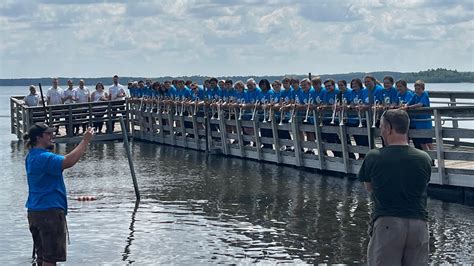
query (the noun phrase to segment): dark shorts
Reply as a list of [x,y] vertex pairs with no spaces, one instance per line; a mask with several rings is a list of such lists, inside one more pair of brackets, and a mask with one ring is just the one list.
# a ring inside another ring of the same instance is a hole
[[45,211],[28,211],[28,216],[29,228],[33,238],[37,260],[39,262],[48,262],[52,263],[57,262],[66,261],[66,231],[67,231],[65,214],[63,210],[59,209],[53,209]]

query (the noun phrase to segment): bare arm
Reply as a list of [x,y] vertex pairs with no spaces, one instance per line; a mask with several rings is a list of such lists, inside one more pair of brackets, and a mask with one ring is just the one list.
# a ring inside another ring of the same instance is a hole
[[364,185],[365,187],[368,192],[372,192],[373,190],[371,182],[364,182]]
[[66,155],[62,164],[62,168],[63,170],[71,167],[75,165],[79,160],[84,153],[88,145],[94,134],[93,129],[89,127],[82,140],[79,145],[74,148],[71,152]]

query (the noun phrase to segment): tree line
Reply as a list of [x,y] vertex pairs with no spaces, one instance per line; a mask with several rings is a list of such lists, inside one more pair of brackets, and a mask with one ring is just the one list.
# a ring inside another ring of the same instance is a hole
[[[462,72],[455,70],[451,70],[443,68],[436,69],[429,69],[425,71],[413,72],[393,72],[389,71],[369,72],[356,72],[341,74],[330,74],[318,75],[323,79],[344,80],[349,81],[356,77],[361,78],[368,74],[374,75],[379,80],[383,80],[383,76],[391,76],[396,80],[403,79],[412,84],[417,80],[422,80],[428,83],[462,83],[460,82],[474,83],[474,72]],[[125,85],[131,81],[136,81],[150,79],[154,81],[164,82],[166,80],[171,80],[179,78],[186,80],[191,80],[200,84],[205,80],[211,77],[195,75],[196,76],[190,76],[172,77],[168,76],[164,77],[120,77],[120,83]],[[21,78],[17,79],[0,79],[0,86],[24,86],[41,84],[48,87],[51,85],[51,78]],[[230,79],[234,81],[240,80],[244,81],[251,77],[257,80],[265,78],[271,81],[276,80],[280,80],[284,77],[289,77],[301,79],[309,76],[309,73],[305,75],[297,74],[287,74],[279,76],[230,76],[216,77],[219,79]],[[89,86],[101,82],[105,85],[112,84],[112,75],[109,77],[87,78],[83,78]],[[65,86],[68,79],[73,79],[76,86],[80,78],[59,77],[59,82],[61,86]],[[316,76],[313,72],[313,77]]]

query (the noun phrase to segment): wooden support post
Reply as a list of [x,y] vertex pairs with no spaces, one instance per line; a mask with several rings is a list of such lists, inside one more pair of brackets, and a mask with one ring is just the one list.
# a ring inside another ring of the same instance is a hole
[[344,170],[345,173],[349,173],[350,164],[349,159],[347,139],[347,132],[346,127],[345,125],[341,125],[339,126],[340,132],[340,136],[342,152],[343,156]]
[[[187,142],[186,136],[186,132],[184,124],[184,116],[182,113],[179,115],[180,127],[181,136],[183,140],[183,145],[186,149],[188,147]],[[182,111],[183,113],[183,110]]]
[[174,118],[172,112],[172,110],[170,110],[168,114],[169,125],[170,135],[173,147],[174,146],[176,145],[176,137],[174,131]]
[[158,123],[159,135],[159,141],[160,143],[164,143],[164,138],[165,136],[163,122],[163,116],[161,111],[161,107],[162,106],[158,105],[157,110]]
[[299,122],[300,122],[297,116],[295,115],[292,120],[291,124],[291,128],[293,133],[293,143],[295,155],[295,159],[296,165],[297,166],[299,167],[303,165],[302,162],[302,153],[300,145],[300,141]]
[[10,98],[10,111],[11,117],[10,115],[11,124],[10,122],[11,128],[11,133],[14,134],[16,133],[14,126],[15,124],[15,103],[13,98]]
[[275,112],[271,112],[271,121],[273,138],[274,144],[275,152],[277,159],[277,163],[281,163],[282,161],[281,153],[280,149],[280,145],[278,135],[278,123],[275,118]]
[[[450,96],[450,102],[452,102],[449,106],[456,106],[456,104],[454,103],[453,102],[457,102],[456,101],[456,97],[452,94]],[[459,127],[458,122],[458,121],[454,119],[452,122],[452,125],[453,129],[457,129]],[[456,144],[453,146],[457,147],[459,146],[460,138],[455,136],[454,141]]]
[[113,129],[112,127],[113,123],[112,122],[113,120],[111,106],[111,102],[108,102],[107,107],[107,114],[108,118],[106,124],[106,133],[113,133]]
[[317,144],[318,157],[319,161],[319,169],[324,170],[325,168],[325,152],[323,147],[323,143],[320,125],[321,121],[321,119],[318,114],[317,116],[316,110],[313,110],[312,113],[314,120],[315,135]]
[[375,144],[374,131],[372,128],[372,121],[369,110],[365,111],[366,121],[367,135],[369,144],[369,148],[372,149],[376,148]]
[[223,108],[218,108],[218,112],[220,112],[219,116],[220,118],[219,122],[220,128],[221,138],[222,152],[226,155],[230,154],[229,153],[229,146],[227,140],[227,129],[225,121],[224,113],[222,109]]
[[68,130],[69,135],[68,133],[67,135],[68,137],[72,137],[73,135],[73,129],[74,131],[73,124],[72,109],[72,105],[69,105],[68,108],[68,122],[66,126],[67,126]]
[[255,114],[255,119],[253,120],[254,138],[255,142],[257,151],[257,156],[258,160],[262,160],[263,158],[262,154],[260,138],[259,133],[260,133],[259,128],[258,116],[256,115]]
[[[241,120],[238,119],[238,115],[236,115],[235,119],[236,123],[236,127],[238,142],[239,147],[240,151],[240,157],[245,157],[246,154],[245,153],[243,136],[243,132],[242,127]],[[237,110],[235,113],[238,114]]]
[[[192,115],[192,121],[194,136],[194,140],[196,145],[196,149],[200,150],[201,148],[201,143],[199,135],[199,130],[197,121],[197,117],[196,115]],[[196,114],[198,113],[197,111]]]
[[444,149],[444,146],[442,132],[442,128],[441,115],[437,109],[435,109],[434,112],[435,126],[434,131],[435,129],[436,146],[437,160],[438,170],[438,174],[440,179],[440,183],[443,185],[448,185],[449,181],[447,176],[445,172]]
[[21,128],[21,122],[20,124],[21,116],[20,111],[22,106],[17,104],[15,107],[15,115],[16,119],[15,124],[16,124],[15,128],[16,130],[16,134],[18,138],[18,139],[22,139]]

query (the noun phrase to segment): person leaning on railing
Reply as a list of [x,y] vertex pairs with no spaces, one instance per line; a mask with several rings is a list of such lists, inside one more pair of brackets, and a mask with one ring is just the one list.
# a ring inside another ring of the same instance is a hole
[[[415,93],[409,102],[402,107],[403,110],[409,110],[416,109],[424,107],[430,107],[430,102],[428,93],[425,90],[425,84],[422,80],[417,80],[414,85],[415,89]],[[431,114],[417,114],[411,116],[410,129],[431,129],[432,127]],[[434,150],[432,138],[412,138],[413,143],[416,148],[427,151],[428,150]]]

